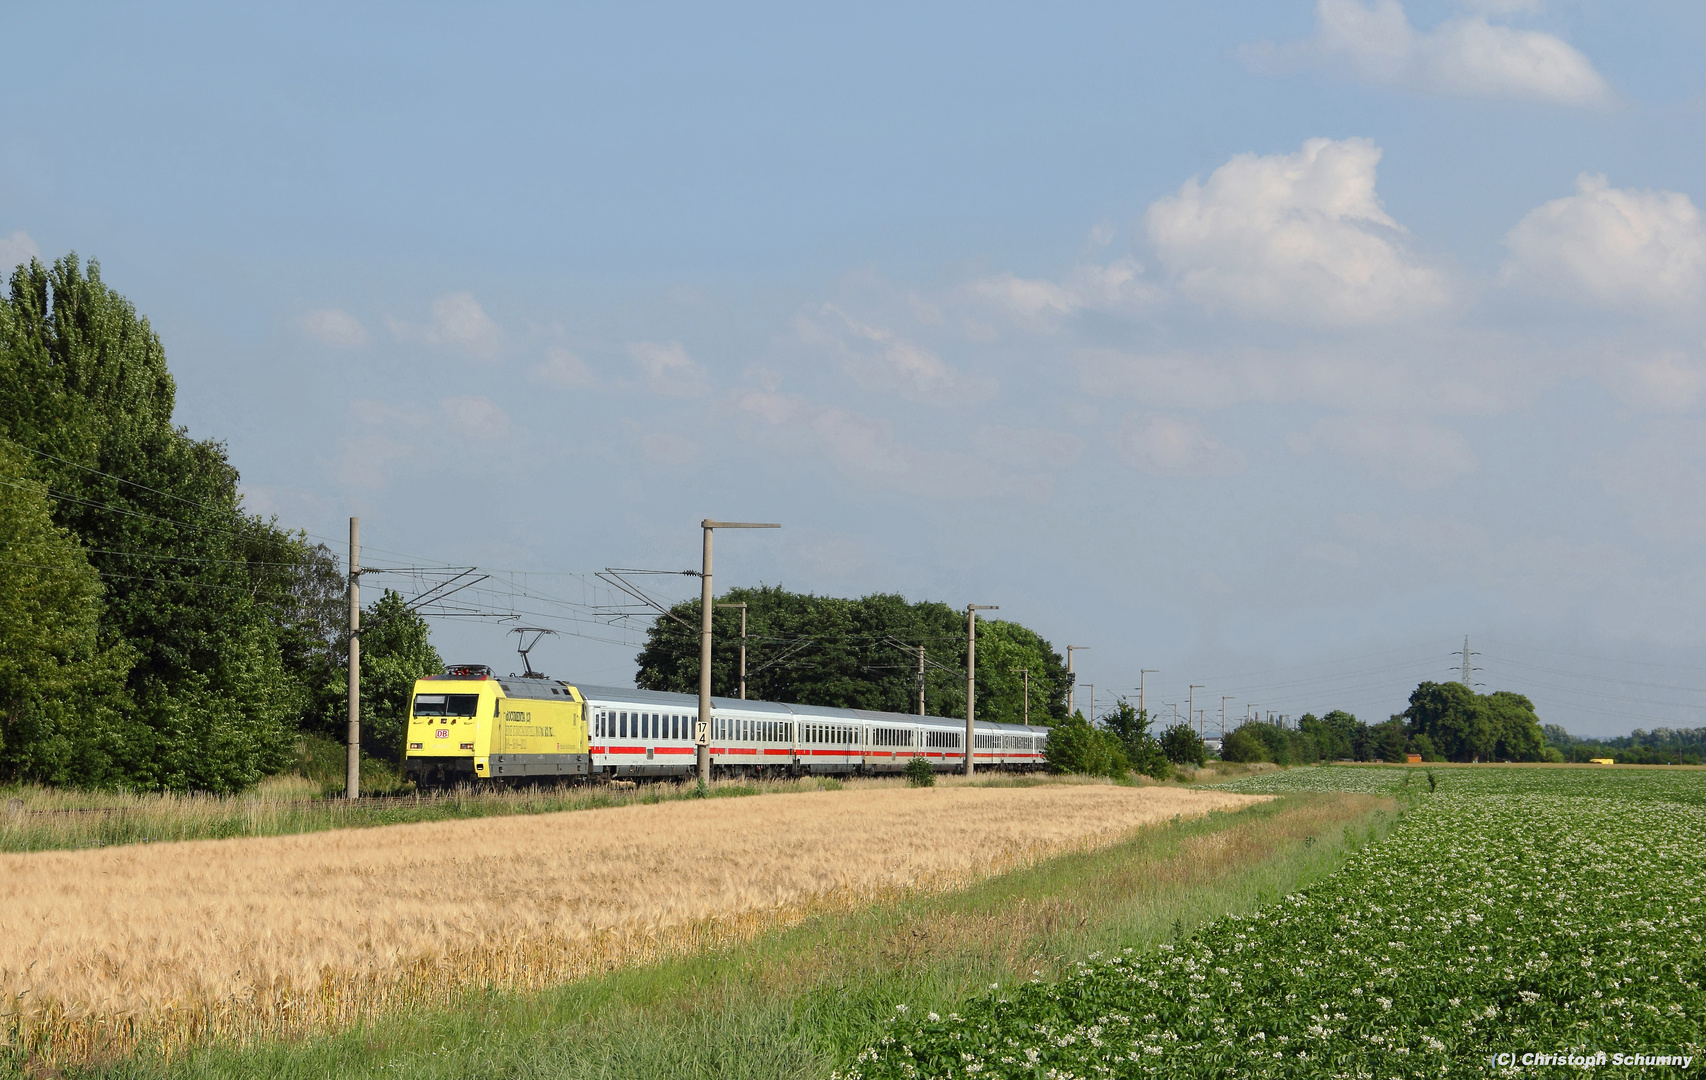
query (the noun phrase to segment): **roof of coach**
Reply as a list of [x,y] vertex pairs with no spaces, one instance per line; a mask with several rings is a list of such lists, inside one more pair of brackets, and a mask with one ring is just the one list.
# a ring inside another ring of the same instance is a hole
[[[861,720],[880,723],[949,725],[963,728],[964,720],[933,715],[920,717],[915,714],[811,705],[792,705],[756,700],[712,696],[713,709],[799,717],[808,719]],[[697,695],[637,689],[573,684],[589,704],[615,703],[647,705],[680,709],[697,708]],[[1049,729],[1038,725],[1009,724],[978,720],[975,725],[978,731],[1046,734]],[[513,683],[505,681],[506,690]],[[554,696],[547,693],[538,696]]]
[[[575,684],[588,703],[613,703],[651,705],[676,709],[697,708],[697,695],[628,688],[594,686]],[[711,700],[714,709],[783,715],[790,715],[791,711],[787,706],[769,702],[713,696]]]

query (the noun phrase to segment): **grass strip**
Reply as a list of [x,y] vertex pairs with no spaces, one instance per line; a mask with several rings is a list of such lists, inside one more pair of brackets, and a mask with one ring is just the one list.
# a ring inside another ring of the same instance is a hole
[[1399,804],[1373,796],[1296,793],[1261,806],[1140,830],[1129,840],[1096,852],[1061,857],[949,894],[917,896],[826,915],[738,947],[608,974],[535,995],[470,994],[457,1009],[377,1017],[343,1034],[298,1043],[204,1048],[172,1061],[137,1056],[79,1072],[119,1080],[197,1080],[204,1077],[672,1077],[765,1078],[826,1076],[878,1036],[896,1003],[945,1012],[994,984],[1058,976],[1079,958],[1118,947],[1154,947],[1230,911],[1246,911],[1315,880],[1341,864],[1349,853],[1383,834]]

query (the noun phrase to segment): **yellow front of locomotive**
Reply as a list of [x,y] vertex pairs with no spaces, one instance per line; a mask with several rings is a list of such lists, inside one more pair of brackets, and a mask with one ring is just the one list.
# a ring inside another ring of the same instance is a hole
[[417,679],[412,696],[404,760],[405,771],[423,788],[451,786],[475,780],[475,755],[485,755],[492,715],[501,692],[489,669],[473,665],[448,667],[443,674]]

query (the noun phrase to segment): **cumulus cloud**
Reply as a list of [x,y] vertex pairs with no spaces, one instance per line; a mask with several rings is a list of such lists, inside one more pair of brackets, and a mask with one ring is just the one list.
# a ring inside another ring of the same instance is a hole
[[0,277],[6,276],[17,266],[40,258],[40,249],[34,240],[24,231],[18,230],[7,236],[0,236]]
[[1706,271],[1706,234],[1699,211],[1685,193],[1611,188],[1605,176],[1584,174],[1577,179],[1577,194],[1545,203],[1528,214],[1505,237],[1510,254],[1502,272],[1502,281],[1539,292],[1611,306],[1678,306],[1697,300]]
[[408,323],[391,318],[387,319],[388,327],[401,339],[437,346],[448,346],[461,350],[482,363],[494,360],[502,344],[502,332],[470,292],[462,292],[443,296],[434,301],[432,321],[424,325]]
[[596,385],[597,379],[586,363],[576,354],[564,348],[553,348],[548,351],[545,361],[533,367],[530,372],[534,380],[564,389],[583,389]]
[[629,355],[643,371],[647,388],[656,394],[669,397],[701,397],[710,393],[710,381],[707,372],[692,359],[680,342],[665,343],[642,341],[628,345]]
[[1147,213],[1149,234],[1165,267],[1173,274],[1181,292],[1211,309],[1225,308],[1242,315],[1325,325],[1381,322],[1432,307],[1446,299],[1442,276],[1415,260],[1404,247],[1405,231],[1384,210],[1376,193],[1376,167],[1383,152],[1368,139],[1333,140],[1315,137],[1293,155],[1238,155],[1215,171],[1205,183],[1188,180],[1175,195],[1154,202]]
[[859,320],[832,303],[798,317],[795,326],[799,338],[808,345],[828,348],[840,359],[843,369],[864,389],[881,393],[894,393],[911,401],[964,407],[984,402],[996,396],[1000,385],[993,379],[970,375],[945,362],[937,353],[884,327]]
[[1425,422],[1393,417],[1341,417],[1322,420],[1306,431],[1287,436],[1288,447],[1300,458],[1321,449],[1357,462],[1373,477],[1392,480],[1409,489],[1420,490],[1440,488],[1478,468],[1477,460],[1466,439],[1456,430]]
[[1165,415],[1139,416],[1134,414],[1126,417],[1113,439],[1114,448],[1129,465],[1143,472],[1160,476],[1205,477],[1228,476],[1240,473],[1247,467],[1247,457],[1243,452],[1225,445],[1185,419]]
[[335,346],[351,348],[366,344],[369,339],[367,331],[355,317],[340,309],[326,309],[307,312],[298,319],[298,324],[304,333],[318,341]]
[[1253,69],[1275,73],[1310,64],[1344,69],[1366,82],[1399,86],[1427,93],[1522,99],[1572,105],[1597,105],[1610,99],[1610,89],[1587,57],[1556,35],[1489,22],[1489,16],[1508,17],[1538,5],[1506,3],[1477,5],[1480,10],[1450,18],[1427,32],[1415,29],[1399,0],[1377,0],[1370,6],[1358,0],[1318,0],[1316,34],[1311,40],[1282,48],[1267,44],[1245,48],[1244,57]]

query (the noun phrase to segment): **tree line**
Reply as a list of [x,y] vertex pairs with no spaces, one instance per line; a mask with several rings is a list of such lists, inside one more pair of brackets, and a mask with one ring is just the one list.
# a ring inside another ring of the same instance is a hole
[[[233,792],[289,765],[303,733],[337,733],[342,718],[347,661],[346,574],[328,547],[243,508],[238,473],[222,443],[193,437],[174,421],[176,387],[159,337],[126,299],[103,283],[98,264],[67,255],[49,267],[36,260],[13,271],[0,306],[0,780],[139,789]],[[367,608],[362,672],[372,751],[394,759],[407,695],[415,675],[438,667],[424,623],[393,593]]]
[[[750,698],[800,704],[917,713],[922,649],[925,711],[936,716],[965,716],[966,696],[967,617],[940,602],[914,602],[890,593],[847,599],[792,592],[778,586],[731,589],[714,602],[711,682],[714,695],[734,697],[738,695],[741,612],[726,605],[746,604],[747,694]],[[976,667],[977,716],[993,722],[1046,724],[1065,717],[1071,678],[1059,653],[1040,634],[1013,621],[979,619],[977,626]],[[699,679],[700,600],[677,603],[651,627],[637,662],[636,686],[645,689],[697,694]]]
[[1560,761],[1564,758],[1547,744],[1532,702],[1526,696],[1506,690],[1482,695],[1457,682],[1438,683],[1424,681],[1410,695],[1408,709],[1372,726],[1339,709],[1319,717],[1305,713],[1293,729],[1263,721],[1248,722],[1225,736],[1220,753],[1226,761],[1271,762],[1284,765],[1339,760],[1404,762],[1411,753],[1427,761]]

